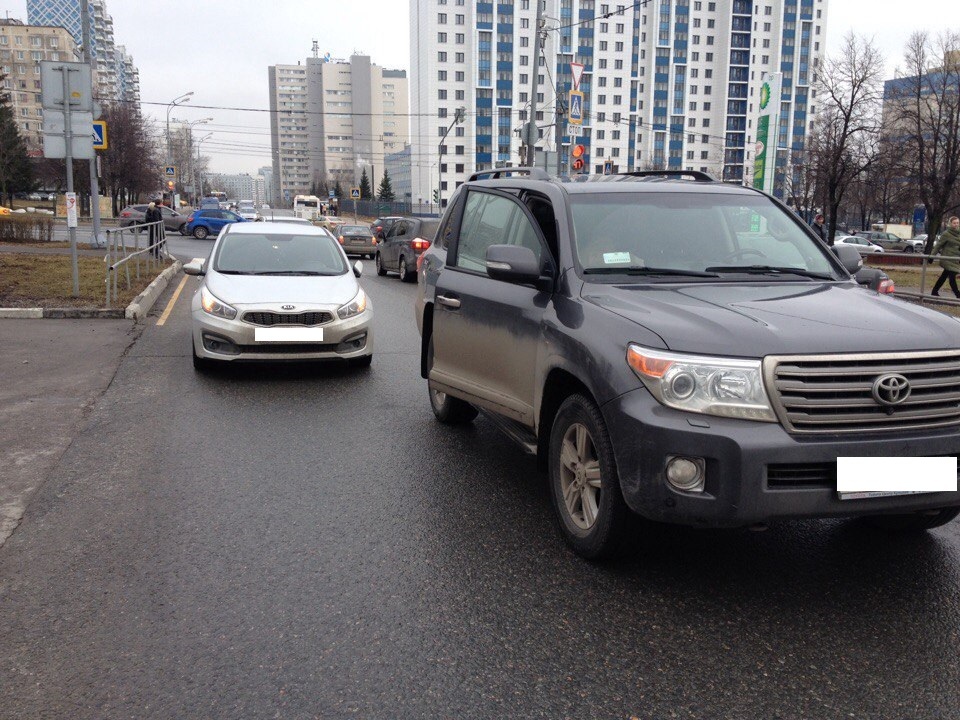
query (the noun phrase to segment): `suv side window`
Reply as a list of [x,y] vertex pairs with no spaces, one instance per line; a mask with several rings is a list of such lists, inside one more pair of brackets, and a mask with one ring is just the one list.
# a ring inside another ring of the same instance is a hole
[[542,245],[532,224],[518,203],[503,196],[472,190],[468,195],[459,237],[455,266],[467,270],[486,273],[486,249],[495,243],[530,247],[539,261],[542,254]]

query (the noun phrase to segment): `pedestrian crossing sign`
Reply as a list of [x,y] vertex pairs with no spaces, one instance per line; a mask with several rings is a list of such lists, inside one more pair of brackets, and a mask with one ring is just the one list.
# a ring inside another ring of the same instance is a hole
[[584,95],[582,91],[571,90],[568,97],[569,113],[569,123],[576,125],[582,125],[583,121],[583,109]]
[[104,150],[108,149],[107,129],[107,125],[106,121],[100,120],[95,120],[93,123],[93,146],[95,150]]
[[352,187],[350,190],[351,199],[358,200],[361,198],[361,192],[359,187]]

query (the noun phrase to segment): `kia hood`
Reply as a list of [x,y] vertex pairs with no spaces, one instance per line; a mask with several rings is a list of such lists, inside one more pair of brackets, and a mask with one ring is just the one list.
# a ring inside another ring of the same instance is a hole
[[683,352],[724,356],[759,358],[770,355],[959,349],[960,345],[960,321],[933,310],[864,289],[853,283],[798,282],[765,284],[761,283],[645,284],[630,285],[584,284],[582,298],[636,323],[659,335],[668,349]]
[[360,286],[351,271],[339,276],[293,276],[271,275],[263,276],[225,275],[212,271],[205,276],[205,283],[210,292],[224,302],[234,306],[292,304],[298,308],[331,305],[339,306],[350,302],[356,295]]

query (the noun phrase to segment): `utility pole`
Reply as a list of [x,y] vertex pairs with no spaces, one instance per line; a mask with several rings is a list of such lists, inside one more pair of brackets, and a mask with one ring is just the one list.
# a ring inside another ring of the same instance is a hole
[[545,22],[543,18],[543,0],[536,0],[537,5],[536,10],[535,33],[534,64],[531,83],[531,112],[529,122],[525,125],[526,131],[526,150],[527,156],[526,165],[532,168],[535,164],[535,148],[538,137],[538,132],[536,122],[538,86],[541,50],[541,44],[543,40]]
[[564,111],[563,104],[559,87],[559,77],[557,77],[557,84],[555,118],[555,138],[556,160],[556,174],[559,178],[562,173],[562,164],[561,160],[562,144],[561,142],[562,138],[562,120]]
[[69,208],[70,199],[75,200],[74,190],[72,133],[70,104],[71,100],[70,90],[69,65],[62,65],[64,126],[65,155],[68,213],[68,229],[71,251],[72,277],[72,293],[74,297],[79,297],[79,278],[75,215],[72,223]]
[[455,114],[453,122],[448,126],[438,145],[438,183],[437,194],[438,212],[441,217],[443,216],[442,197],[442,162],[444,143],[449,133],[454,126],[463,122],[465,115],[465,107],[460,107],[455,110]]
[[[93,228],[92,245],[99,247],[101,243],[100,227],[101,223],[100,208],[100,199],[96,151],[89,162],[90,194],[91,213]],[[85,0],[81,0],[80,5],[81,12],[82,48],[82,62],[92,66],[91,42],[89,16],[89,3]],[[91,99],[94,95],[93,88],[94,80],[91,71]],[[93,132],[92,126],[89,131]]]

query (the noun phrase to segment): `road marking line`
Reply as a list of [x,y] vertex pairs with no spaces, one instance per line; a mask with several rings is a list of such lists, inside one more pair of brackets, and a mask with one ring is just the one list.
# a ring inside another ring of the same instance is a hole
[[184,275],[179,285],[173,294],[165,309],[156,323],[157,326],[163,326],[168,318],[182,291],[186,283],[189,276]]

